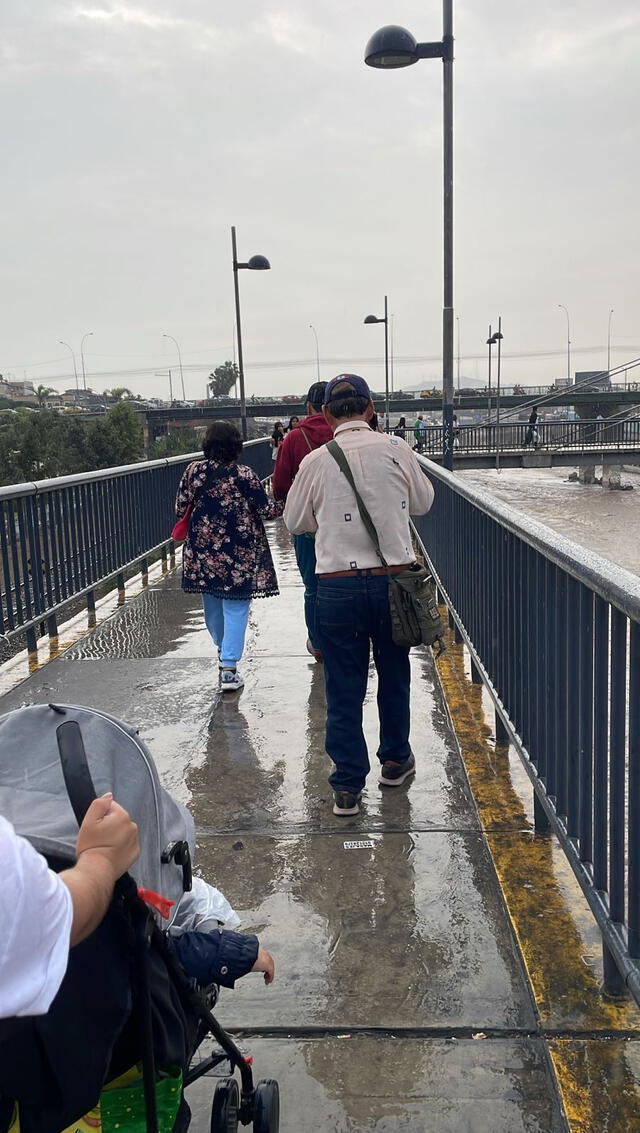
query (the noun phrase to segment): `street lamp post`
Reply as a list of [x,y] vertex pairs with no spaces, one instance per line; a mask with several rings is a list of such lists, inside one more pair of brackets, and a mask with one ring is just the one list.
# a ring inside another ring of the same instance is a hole
[[70,351],[73,361],[76,388],[76,392],[78,392],[79,388],[78,374],[77,369],[75,353],[73,349],[70,344],[62,340],[59,340],[60,344],[66,346]]
[[496,413],[496,471],[500,472],[500,449],[501,445],[500,434],[500,406],[501,384],[501,343],[503,336],[501,329],[501,316],[499,316],[498,331],[494,334],[493,338],[497,343],[497,390]]
[[456,316],[457,338],[457,382],[458,398],[460,398],[460,320],[459,316]]
[[384,299],[384,317],[378,317],[371,315],[366,316],[364,320],[364,324],[384,323],[384,328],[385,371],[385,405],[386,431],[389,432],[389,348],[388,325],[388,298],[385,294]]
[[411,65],[420,59],[441,58],[443,63],[443,328],[443,466],[451,471],[453,467],[453,370],[454,348],[453,269],[453,58],[453,0],[443,0],[443,33],[441,42],[417,43],[413,35],[402,27],[391,25],[378,30],[370,39],[365,50],[365,63],[376,68],[391,69]]
[[86,392],[87,387],[86,382],[86,377],[83,346],[84,348],[84,342],[87,337],[93,336],[93,332],[87,332],[82,336],[81,343],[81,349],[80,347],[81,354],[82,370],[83,384],[83,388]]
[[562,304],[558,304],[559,308],[563,309],[565,313],[567,322],[567,379],[569,386],[571,383],[571,355],[570,324],[569,313],[566,307]]
[[609,313],[608,322],[607,349],[607,375],[610,376],[611,366],[611,321],[614,310],[610,309]]
[[163,333],[162,336],[168,338],[175,344],[178,354],[183,402],[186,402],[185,388],[183,370],[180,347],[176,339],[171,335]]
[[243,361],[241,327],[238,273],[239,269],[260,270],[269,270],[271,266],[269,260],[261,255],[254,255],[246,262],[237,262],[236,227],[232,226],[231,230],[236,321],[238,356],[238,366],[241,407],[241,425],[243,441],[247,439],[247,420]]
[[488,346],[488,395],[487,418],[489,425],[491,418],[491,397],[492,365],[492,346],[496,341],[492,334],[492,328],[490,323],[489,328],[489,335],[486,341],[486,345]]
[[312,324],[309,324],[309,327],[312,331],[315,339],[316,353],[317,379],[318,382],[320,382],[320,359],[318,337],[315,328]]

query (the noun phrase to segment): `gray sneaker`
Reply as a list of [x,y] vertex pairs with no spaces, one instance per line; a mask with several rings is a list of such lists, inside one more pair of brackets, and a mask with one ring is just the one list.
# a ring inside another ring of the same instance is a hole
[[235,692],[240,690],[244,685],[244,681],[241,675],[236,669],[222,668],[220,674],[220,681],[222,692]]
[[414,754],[411,754],[408,759],[402,762],[391,761],[387,761],[382,764],[379,783],[384,786],[396,787],[405,782],[407,778],[416,773]]
[[361,792],[357,793],[353,793],[346,790],[335,790],[334,797],[333,814],[340,816],[354,816],[358,814],[360,810],[359,802],[361,797]]

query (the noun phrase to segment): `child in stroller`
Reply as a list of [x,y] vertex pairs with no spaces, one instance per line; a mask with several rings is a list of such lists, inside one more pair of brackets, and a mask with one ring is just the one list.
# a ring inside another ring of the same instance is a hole
[[[65,979],[46,1016],[0,1020],[0,1133],[59,1133],[68,1129],[158,1133],[184,1133],[191,1117],[183,1089],[224,1061],[240,1073],[241,1089],[233,1075],[219,1080],[212,1102],[211,1133],[235,1132],[239,1122],[263,1133],[276,1133],[279,1121],[278,1086],[272,1079],[254,1084],[250,1063],[210,1012],[217,998],[217,981],[233,986],[233,980],[253,968],[272,978],[272,961],[254,938],[219,931],[219,922],[238,922],[226,899],[190,872],[195,833],[191,815],[162,789],[152,757],[133,728],[102,712],[73,706],[37,705],[0,717],[0,812],[44,855],[53,869],[65,869],[73,858],[78,826],[95,795],[111,790],[139,825],[141,857],[117,885],[109,910],[95,933],[71,950]],[[194,1066],[192,1057],[209,1033],[220,1047]]]

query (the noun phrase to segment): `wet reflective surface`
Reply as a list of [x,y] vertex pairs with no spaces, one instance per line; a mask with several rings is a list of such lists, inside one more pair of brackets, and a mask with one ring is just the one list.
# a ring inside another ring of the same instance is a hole
[[[255,930],[277,959],[277,981],[267,989],[258,976],[249,976],[221,998],[217,1012],[223,1023],[245,1033],[243,1043],[255,1053],[257,1077],[279,1077],[282,1093],[283,1130],[429,1130],[480,1133],[554,1132],[563,1128],[550,1060],[538,1028],[533,998],[430,657],[417,651],[413,654],[413,746],[419,771],[413,784],[382,792],[372,769],[359,817],[345,820],[332,816],[324,738],[323,670],[306,654],[301,588],[288,536],[278,523],[269,527],[281,585],[281,598],[254,602],[244,662],[245,689],[223,699],[217,688],[217,666],[196,598],[182,596],[177,575],[159,582],[2,699],[2,710],[37,701],[77,702],[112,712],[137,725],[151,748],[165,784],[193,808],[198,832],[197,868],[225,892],[249,930]],[[209,1078],[193,1088],[196,1132],[208,1130],[207,1104],[214,1082]],[[372,676],[365,712],[370,751],[376,747],[375,681]],[[520,812],[505,807],[500,829],[515,839],[526,824]]]

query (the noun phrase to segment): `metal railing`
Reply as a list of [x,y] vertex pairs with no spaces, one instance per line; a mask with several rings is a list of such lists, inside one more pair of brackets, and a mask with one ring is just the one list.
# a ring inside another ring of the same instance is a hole
[[[624,419],[606,419],[539,422],[533,433],[527,421],[509,422],[498,426],[494,422],[457,426],[454,435],[454,449],[460,453],[495,453],[499,442],[500,451],[509,452],[538,449],[579,452],[640,449],[640,417],[628,417]],[[404,439],[424,455],[440,457],[442,449],[442,426],[427,426],[418,440],[413,429],[404,429]]]
[[[169,535],[175,519],[173,509],[178,484],[186,466],[202,454],[192,454],[32,483],[0,487],[0,634],[6,641],[25,632],[29,651],[36,651],[38,630],[57,636],[58,614],[74,600],[84,599],[90,612],[95,610],[95,588],[116,579],[119,590],[124,590],[126,573],[138,568],[146,578],[149,558],[159,555],[166,570],[167,556],[174,561],[175,549]],[[271,450],[268,441],[261,440],[246,443],[241,459],[263,479],[272,474]]]
[[435,485],[435,502],[429,514],[413,521],[449,612],[457,640],[466,642],[472,659],[472,680],[485,683],[495,703],[497,743],[515,743],[533,785],[536,830],[552,828],[562,845],[603,934],[606,988],[617,993],[626,985],[640,1003],[640,653],[640,578],[575,544],[537,522],[473,488],[431,462],[419,458]]

